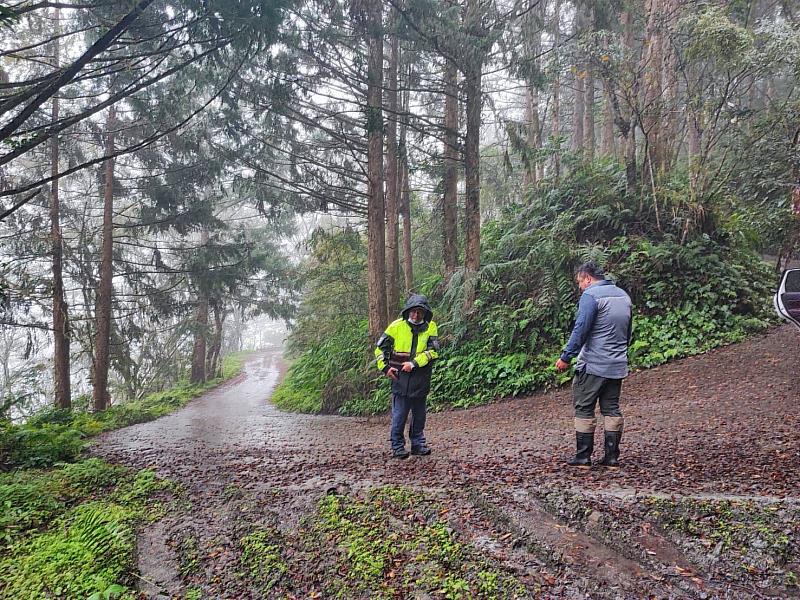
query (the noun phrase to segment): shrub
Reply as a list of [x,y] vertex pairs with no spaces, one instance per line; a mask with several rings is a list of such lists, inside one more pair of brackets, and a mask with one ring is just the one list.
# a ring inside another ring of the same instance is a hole
[[12,467],[40,467],[56,463],[74,460],[80,453],[83,447],[84,437],[81,431],[66,424],[47,423],[37,424],[14,425],[8,422],[0,422],[0,469],[5,470]]

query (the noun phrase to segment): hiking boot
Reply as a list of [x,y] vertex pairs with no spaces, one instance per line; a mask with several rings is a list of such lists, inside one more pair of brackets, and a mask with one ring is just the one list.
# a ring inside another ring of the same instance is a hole
[[425,445],[418,447],[411,447],[411,454],[413,455],[426,456],[431,454],[431,448]]
[[607,431],[604,435],[604,456],[599,464],[606,467],[615,468],[619,468],[618,456],[619,458],[619,446],[621,439],[622,431]]
[[576,454],[574,458],[567,460],[567,465],[582,468],[591,468],[591,456],[593,449],[593,442],[594,434],[590,433],[576,432]]
[[399,459],[407,459],[409,456],[409,452],[404,449],[406,448],[398,448],[400,449],[395,449],[392,454],[392,458]]

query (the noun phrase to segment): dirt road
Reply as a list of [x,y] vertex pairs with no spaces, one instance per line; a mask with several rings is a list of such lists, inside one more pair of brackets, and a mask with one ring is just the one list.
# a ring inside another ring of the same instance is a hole
[[[487,552],[517,570],[532,595],[575,597],[644,597],[725,597],[784,596],[794,593],[791,576],[797,573],[798,526],[788,525],[789,549],[780,573],[790,585],[782,586],[772,566],[753,576],[721,575],[726,560],[721,549],[710,563],[686,541],[662,527],[651,527],[652,507],[659,496],[686,496],[690,502],[705,498],[778,503],[782,510],[795,511],[800,494],[800,376],[800,337],[795,329],[783,326],[750,341],[632,375],[624,384],[622,408],[626,418],[620,470],[569,471],[562,462],[573,448],[572,416],[568,388],[470,410],[430,414],[426,434],[435,454],[399,462],[388,457],[388,417],[354,418],[285,414],[267,401],[283,369],[277,352],[254,356],[241,376],[198,399],[179,412],[155,421],[104,434],[93,451],[109,460],[137,467],[149,467],[184,484],[193,509],[171,516],[142,535],[143,578],[159,580],[158,585],[143,588],[148,596],[181,597],[188,578],[179,576],[179,542],[187,528],[207,545],[234,548],[236,531],[224,517],[234,491],[263,503],[290,530],[326,491],[355,494],[384,485],[400,485],[427,490],[467,516],[452,523],[466,539],[488,548]],[[207,562],[197,584],[210,597],[250,597],[233,574],[237,554],[233,550]],[[550,566],[532,547],[543,547],[559,559]]]

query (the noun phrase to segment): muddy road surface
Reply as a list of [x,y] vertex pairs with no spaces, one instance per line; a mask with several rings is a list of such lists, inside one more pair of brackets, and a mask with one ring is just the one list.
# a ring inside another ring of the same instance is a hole
[[[571,471],[562,464],[574,447],[570,391],[566,388],[471,410],[430,414],[425,433],[434,454],[402,461],[389,458],[388,417],[354,418],[289,414],[278,411],[268,400],[285,367],[277,351],[252,356],[241,375],[164,418],[102,435],[92,451],[101,457],[137,468],[149,467],[181,484],[184,490],[165,517],[143,530],[139,541],[142,597],[182,598],[195,593],[204,598],[327,597],[335,592],[323,579],[341,571],[319,569],[343,548],[335,535],[320,542],[319,557],[309,550],[305,532],[323,497],[333,494],[359,499],[386,485],[417,490],[438,507],[452,534],[520,582],[515,596],[580,598],[716,598],[797,597],[800,556],[800,335],[785,325],[747,342],[631,375],[623,387],[622,407],[626,419],[619,470]],[[242,561],[248,532],[266,525],[287,549],[274,578],[262,582]],[[414,591],[412,583],[392,587],[383,581],[384,597],[446,597],[442,590]],[[375,587],[344,584],[336,589],[340,597],[374,597]],[[595,458],[602,453],[602,431],[597,430]],[[396,575],[387,565],[382,576]]]

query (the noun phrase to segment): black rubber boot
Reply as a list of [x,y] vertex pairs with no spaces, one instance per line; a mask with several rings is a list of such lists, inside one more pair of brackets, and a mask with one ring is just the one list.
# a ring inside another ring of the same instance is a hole
[[576,432],[576,453],[575,457],[567,461],[568,465],[577,467],[586,468],[591,467],[591,458],[594,442],[594,433],[588,433]]
[[621,439],[622,431],[618,431],[614,432],[605,432],[604,437],[604,456],[600,463],[603,466],[614,468],[618,468],[619,464],[618,460],[619,456],[619,446]]
[[409,458],[409,452],[403,448],[399,448],[394,450],[393,449],[392,458],[397,459],[405,459]]
[[424,445],[417,447],[411,447],[411,454],[413,455],[426,456],[431,454],[431,448],[426,445]]

